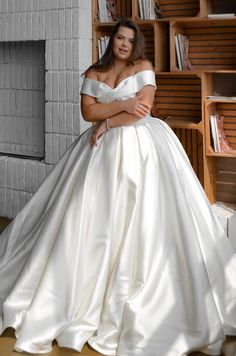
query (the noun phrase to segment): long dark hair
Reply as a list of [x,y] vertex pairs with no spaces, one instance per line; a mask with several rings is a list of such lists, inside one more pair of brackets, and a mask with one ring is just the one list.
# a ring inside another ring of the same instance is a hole
[[133,47],[131,55],[128,61],[128,64],[134,64],[137,60],[142,59],[146,59],[144,52],[144,37],[138,25],[128,18],[123,18],[117,22],[112,31],[110,35],[110,39],[109,40],[108,45],[104,54],[97,62],[92,65],[86,70],[85,75],[89,71],[93,69],[100,72],[106,71],[112,67],[114,63],[113,44],[114,38],[119,29],[120,26],[129,28],[133,30],[134,32]]

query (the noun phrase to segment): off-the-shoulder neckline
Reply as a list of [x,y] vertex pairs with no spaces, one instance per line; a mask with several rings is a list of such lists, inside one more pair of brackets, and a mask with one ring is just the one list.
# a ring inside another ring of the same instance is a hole
[[122,83],[126,80],[139,74],[146,72],[152,72],[154,75],[154,72],[152,70],[148,69],[144,70],[142,70],[135,73],[131,75],[130,75],[123,79],[113,88],[111,86],[104,82],[99,80],[86,77],[86,78],[84,79],[89,80],[99,83],[103,84],[112,90],[113,90],[117,89],[120,85]]

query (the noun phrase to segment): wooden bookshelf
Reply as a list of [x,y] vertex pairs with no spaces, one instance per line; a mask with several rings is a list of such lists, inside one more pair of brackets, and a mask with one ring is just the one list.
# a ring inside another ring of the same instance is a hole
[[[236,17],[224,18],[208,18],[208,14],[223,14],[236,13],[236,7],[235,0],[181,0],[158,0],[165,18],[153,20],[141,20],[138,0],[123,1],[117,0],[118,17],[130,17],[140,25],[145,37],[145,52],[149,60],[153,63],[156,75],[157,87],[153,107],[153,113],[158,117],[162,117],[179,138],[208,197],[212,203],[217,200],[236,204],[236,101],[229,99],[236,96]],[[224,153],[215,153],[212,146],[209,119],[210,114],[216,111],[224,116],[224,130],[233,151]],[[185,34],[189,41],[188,57],[194,68],[190,70],[182,70],[178,69],[175,41],[175,34]],[[108,35],[114,23],[100,23],[97,18],[97,0],[93,0],[93,59],[97,60],[98,49],[97,44],[98,38],[103,35]],[[208,100],[208,96],[214,97]],[[226,97],[221,100],[220,96]]]

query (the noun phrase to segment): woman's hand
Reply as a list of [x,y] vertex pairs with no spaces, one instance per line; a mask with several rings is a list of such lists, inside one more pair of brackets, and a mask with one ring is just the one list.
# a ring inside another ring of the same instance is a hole
[[104,121],[98,125],[94,131],[90,142],[92,147],[95,146],[97,146],[97,141],[101,135],[102,136],[107,130],[106,123],[106,121]]
[[151,110],[151,106],[140,99],[142,99],[142,95],[139,95],[135,97],[124,101],[124,111],[126,111],[128,113],[133,114],[138,118],[142,118],[149,114]]

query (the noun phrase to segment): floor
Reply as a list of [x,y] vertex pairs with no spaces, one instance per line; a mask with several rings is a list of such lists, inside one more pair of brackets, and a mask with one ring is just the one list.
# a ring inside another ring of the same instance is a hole
[[[7,329],[4,333],[0,338],[0,356],[22,356],[23,354],[28,355],[25,353],[20,353],[13,351],[13,348],[15,341],[14,333],[13,329]],[[86,345],[81,353],[76,352],[72,350],[59,348],[55,343],[53,346],[52,352],[42,355],[49,356],[97,356],[101,355],[101,354],[93,350],[88,346]],[[236,356],[236,337],[229,337],[223,345],[222,352],[221,356]],[[191,356],[202,356],[205,354],[199,353],[191,353]],[[158,356],[164,356],[162,355],[155,355]],[[147,355],[141,355],[144,356],[149,356]]]
[[[13,347],[15,343],[14,333],[13,329],[7,329],[0,338],[0,356],[21,356],[24,354],[13,351]],[[55,343],[53,346],[52,352],[42,355],[49,356],[92,356],[101,355],[101,354],[93,350],[87,345],[86,345],[81,353],[76,352],[72,350],[59,348]],[[227,337],[227,339],[223,345],[222,352],[221,356],[236,356],[236,336],[234,337]],[[0,218],[0,234],[9,223],[8,219]],[[201,353],[191,353],[191,356],[199,356],[204,355]],[[148,356],[147,354],[142,356]],[[159,356],[164,356],[162,355],[156,355]]]

